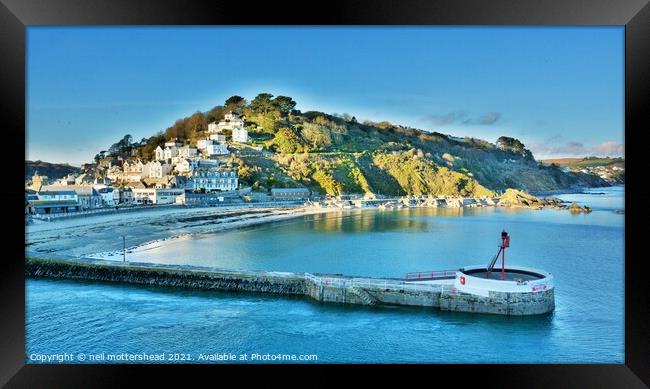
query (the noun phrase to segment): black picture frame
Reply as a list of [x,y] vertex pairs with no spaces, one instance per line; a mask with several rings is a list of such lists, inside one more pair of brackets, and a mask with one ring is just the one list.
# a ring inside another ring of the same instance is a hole
[[[377,0],[369,1],[336,0],[315,4],[304,2],[249,2],[158,0],[122,1],[112,0],[0,0],[0,92],[5,146],[15,155],[10,158],[17,164],[25,148],[25,28],[34,25],[206,25],[210,24],[281,25],[381,24],[494,25],[625,25],[625,125],[627,181],[625,191],[626,210],[625,225],[625,364],[614,365],[417,365],[418,372],[398,372],[391,366],[371,366],[373,377],[418,377],[438,386],[437,377],[450,377],[462,383],[523,387],[619,387],[623,388],[646,387],[650,382],[650,300],[643,265],[646,258],[642,244],[648,212],[642,205],[648,197],[639,179],[648,165],[642,158],[648,114],[650,49],[647,40],[650,35],[650,5],[644,0],[609,1],[553,0],[524,1],[520,0],[404,1]],[[14,227],[25,223],[18,202],[25,202],[20,169],[6,169],[11,189],[2,194],[5,219],[5,230],[0,292],[3,299],[0,344],[0,383],[9,387],[114,387],[142,374],[152,385],[154,379],[191,378],[178,370],[204,371],[212,366],[91,366],[25,365],[25,299],[23,229]],[[263,369],[263,380],[287,379],[287,366],[227,366],[246,380],[255,376],[244,372],[250,369]],[[317,366],[313,374],[330,377],[332,383],[340,381],[343,376],[334,376]],[[342,365],[345,370],[361,366]]]

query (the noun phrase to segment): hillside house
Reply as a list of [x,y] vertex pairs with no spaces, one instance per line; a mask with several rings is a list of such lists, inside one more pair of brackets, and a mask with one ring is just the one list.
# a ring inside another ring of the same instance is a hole
[[197,168],[192,173],[186,185],[186,189],[190,190],[210,192],[213,191],[228,191],[237,189],[238,185],[238,174],[233,170],[223,170],[212,168]]

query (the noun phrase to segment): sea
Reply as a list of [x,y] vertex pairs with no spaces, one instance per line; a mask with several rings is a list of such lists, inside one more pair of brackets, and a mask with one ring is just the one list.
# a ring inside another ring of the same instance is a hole
[[129,261],[206,266],[233,269],[346,274],[356,276],[403,277],[407,272],[457,269],[463,266],[487,264],[496,253],[501,231],[506,230],[512,238],[505,264],[535,267],[554,274],[556,310],[546,315],[524,317],[448,312],[418,307],[369,307],[318,303],[306,297],[291,297],[254,294],[179,290],[106,283],[26,279],[26,364],[121,363],[498,363],[624,363],[624,187],[606,187],[553,196],[591,207],[592,213],[571,214],[568,210],[505,209],[492,207],[449,209],[423,208],[352,210],[313,215],[234,230],[194,235],[152,244],[130,254]]

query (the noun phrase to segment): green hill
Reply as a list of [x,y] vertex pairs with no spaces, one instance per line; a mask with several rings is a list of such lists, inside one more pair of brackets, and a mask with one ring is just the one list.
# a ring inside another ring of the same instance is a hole
[[590,157],[578,158],[549,159],[540,161],[547,165],[558,165],[572,172],[586,172],[590,174],[599,176],[604,180],[611,184],[624,184],[625,180],[625,162],[623,158],[598,157],[592,156]]
[[267,190],[273,187],[307,186],[319,192],[332,194],[351,193],[410,194],[457,194],[481,196],[511,188],[527,191],[540,191],[575,188],[589,186],[608,186],[607,182],[595,175],[578,172],[564,172],[556,165],[545,165],[535,160],[532,154],[519,140],[503,135],[495,143],[473,138],[456,138],[441,133],[412,128],[385,122],[360,122],[348,115],[333,115],[316,111],[302,112],[294,109],[296,104],[291,97],[260,93],[250,103],[238,95],[229,98],[224,105],[180,119],[167,129],[138,142],[132,142],[128,135],[105,151],[97,155],[96,160],[112,156],[150,160],[153,150],[167,140],[176,139],[191,145],[207,135],[207,123],[222,119],[224,114],[231,111],[244,115],[252,145],[263,147],[262,151],[247,151],[232,158],[231,162],[239,166],[240,181],[260,190]]
[[67,164],[58,164],[41,161],[40,160],[32,161],[27,160],[25,163],[25,179],[29,181],[36,171],[40,175],[47,176],[51,180],[59,179],[71,173],[78,173],[80,169],[79,167],[75,167]]

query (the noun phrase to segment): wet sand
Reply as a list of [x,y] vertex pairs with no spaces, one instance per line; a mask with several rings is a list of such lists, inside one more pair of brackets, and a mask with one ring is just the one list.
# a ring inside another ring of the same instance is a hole
[[90,257],[103,258],[109,254],[121,253],[123,246],[122,236],[126,237],[127,252],[147,244],[177,238],[191,234],[215,232],[289,219],[305,215],[333,211],[325,208],[285,207],[253,208],[237,206],[232,207],[182,208],[172,208],[137,211],[121,214],[98,215],[36,224],[26,226],[26,255],[36,257]]

